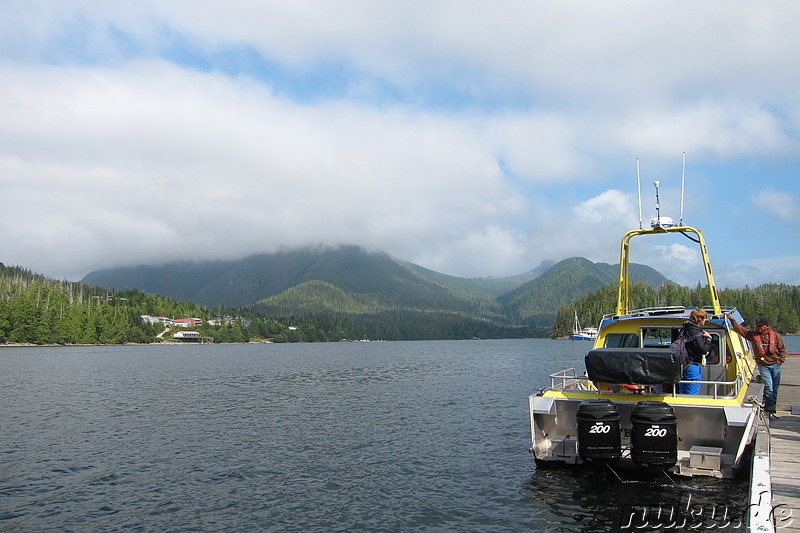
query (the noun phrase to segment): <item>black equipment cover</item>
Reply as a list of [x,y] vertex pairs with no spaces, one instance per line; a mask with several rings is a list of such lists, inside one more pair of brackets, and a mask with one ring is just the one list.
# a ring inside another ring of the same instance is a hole
[[632,384],[653,385],[677,382],[681,379],[682,367],[679,354],[671,349],[657,348],[600,348],[589,351],[585,358],[585,365],[590,380],[612,384]]

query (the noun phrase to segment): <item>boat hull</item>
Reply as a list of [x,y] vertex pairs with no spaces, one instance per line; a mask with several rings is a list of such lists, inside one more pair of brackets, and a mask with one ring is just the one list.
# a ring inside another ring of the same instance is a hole
[[[607,461],[586,459],[581,452],[581,446],[589,446],[589,442],[581,442],[579,427],[579,407],[588,399],[606,399],[613,403],[619,413],[621,458],[610,463],[613,467],[643,469],[632,459],[637,455],[632,436],[635,429],[634,411],[640,402],[663,402],[674,410],[677,441],[675,449],[676,462],[664,470],[683,476],[708,476],[720,478],[732,478],[745,463],[744,459],[755,434],[756,423],[761,414],[760,404],[756,402],[719,401],[677,402],[674,397],[636,394],[615,395],[597,394],[587,391],[562,396],[542,394],[533,395],[529,398],[532,435],[531,451],[538,463],[559,463],[570,464],[601,463]],[[760,384],[753,383],[747,393],[748,398],[760,397]]]

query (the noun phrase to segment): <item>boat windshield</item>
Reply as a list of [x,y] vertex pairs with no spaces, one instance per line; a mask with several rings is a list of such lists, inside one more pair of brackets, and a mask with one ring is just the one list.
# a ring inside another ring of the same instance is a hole
[[679,329],[675,328],[642,328],[642,343],[643,347],[662,347],[667,348],[677,338]]
[[[641,337],[633,333],[608,333],[605,338],[604,347],[609,348],[668,348],[679,335],[680,328],[670,327],[650,327],[641,329]],[[712,332],[712,347],[706,358],[706,364],[713,365],[717,365],[720,361],[721,350],[724,345],[721,341],[720,335],[716,332]]]
[[639,336],[632,333],[610,333],[606,335],[604,346],[608,348],[635,348],[639,347]]

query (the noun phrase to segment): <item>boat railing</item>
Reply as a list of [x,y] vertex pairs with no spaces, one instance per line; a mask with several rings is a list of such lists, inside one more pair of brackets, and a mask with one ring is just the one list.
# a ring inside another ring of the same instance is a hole
[[[666,314],[682,314],[686,312],[686,308],[683,306],[668,306],[666,307],[654,307],[642,308],[628,311],[628,313],[623,316],[630,317],[641,317]],[[604,315],[603,319],[609,319],[619,316],[615,313],[612,313]]]
[[585,390],[598,391],[588,376],[583,375],[579,376],[575,368],[569,368],[550,375],[551,383],[549,390]]
[[[669,315],[688,315],[687,311],[691,309],[684,306],[663,306],[659,307],[650,307],[631,310],[624,316],[631,318],[638,318],[650,316]],[[737,311],[736,307],[721,307],[722,313],[728,313],[733,314]],[[617,318],[620,316],[615,313],[610,313],[603,316],[603,320]],[[710,315],[714,315],[714,308],[709,306],[705,306],[701,308],[708,311]]]
[[[743,387],[744,383],[742,376],[738,375],[734,381],[691,381],[681,380],[674,384],[671,392],[665,392],[662,385],[644,385],[630,384],[631,388],[636,386],[636,390],[632,390],[630,394],[641,395],[672,396],[670,397],[689,396],[678,392],[679,384],[696,384],[709,386],[711,390],[710,394],[702,394],[701,396],[717,399],[724,398],[735,398]],[[569,368],[549,375],[551,381],[550,388],[541,392],[551,391],[589,392],[595,394],[599,394],[618,391],[610,390],[603,391],[597,388],[594,381],[585,375],[578,375],[576,368]]]
[[[737,376],[736,380],[728,382],[718,381],[688,381],[682,380],[677,383],[680,384],[693,384],[708,385],[712,387],[712,393],[703,395],[701,396],[708,396],[715,399],[724,398],[732,398],[737,396],[743,385],[743,381],[741,376]],[[673,397],[679,396],[673,387],[673,392],[669,395]],[[731,390],[731,394],[725,394],[727,390]],[[722,387],[723,393],[720,395],[720,387]]]

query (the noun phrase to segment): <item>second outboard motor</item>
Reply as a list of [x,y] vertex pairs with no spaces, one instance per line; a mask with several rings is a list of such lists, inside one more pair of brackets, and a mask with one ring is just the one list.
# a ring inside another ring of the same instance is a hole
[[677,418],[673,408],[668,403],[657,401],[641,401],[636,404],[631,415],[632,428],[631,433],[631,457],[636,466],[643,468],[668,469],[675,465],[677,461]]
[[587,462],[615,462],[621,457],[620,430],[620,414],[615,404],[607,399],[591,399],[583,401],[579,406],[576,413],[578,432],[578,450],[580,458]]

